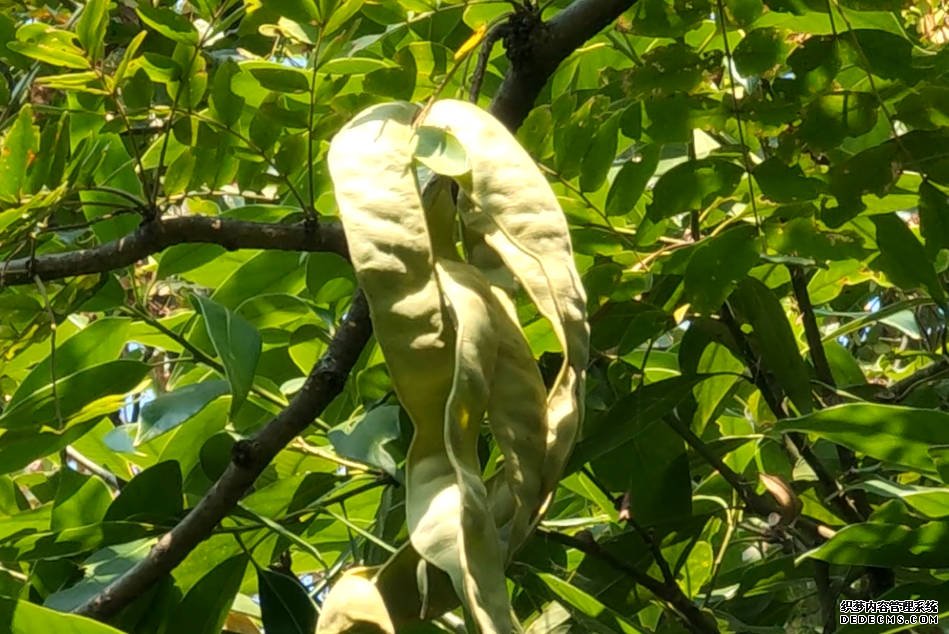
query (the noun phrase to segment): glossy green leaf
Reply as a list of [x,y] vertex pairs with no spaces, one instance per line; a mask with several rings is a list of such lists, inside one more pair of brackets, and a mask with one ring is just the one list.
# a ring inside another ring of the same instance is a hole
[[88,618],[56,611],[22,600],[18,600],[7,597],[0,597],[0,622],[10,634],[35,634],[39,632],[55,632],[63,634],[120,634],[121,631]]
[[338,454],[379,468],[394,477],[399,477],[396,459],[385,446],[390,442],[400,437],[399,413],[400,409],[396,406],[380,406],[369,411],[363,417],[340,424],[327,432],[327,436]]
[[84,49],[88,52],[93,63],[98,62],[103,53],[105,36],[108,25],[109,11],[109,0],[89,0],[84,6],[75,27],[76,33]]
[[350,57],[348,58],[339,58],[330,60],[323,65],[320,69],[324,74],[339,75],[362,75],[377,70],[398,67],[395,63],[388,60],[365,57]]
[[190,19],[170,8],[156,7],[146,4],[141,4],[134,10],[145,24],[163,36],[181,44],[196,45],[199,39],[198,33]]
[[27,167],[38,148],[39,140],[33,121],[32,108],[28,105],[19,110],[15,121],[11,127],[7,130],[0,143],[0,199],[17,200],[20,196],[27,181]]
[[596,459],[634,439],[645,428],[652,425],[664,425],[662,418],[671,413],[682,400],[688,397],[692,388],[705,378],[701,376],[679,376],[640,387],[617,401],[610,411],[592,420],[586,428],[584,436],[571,457],[569,471],[577,470],[587,462]]
[[210,402],[228,391],[228,383],[221,380],[212,380],[184,386],[173,391],[163,394],[148,402],[142,407],[140,424],[135,444],[145,443],[171,430],[185,422],[199,412]]
[[935,473],[936,466],[929,452],[930,446],[949,444],[949,414],[933,410],[865,403],[853,403],[820,410],[803,417],[779,422],[775,429],[779,431],[800,431],[810,433],[871,457],[885,462],[903,466],[925,473]]
[[865,565],[885,567],[903,566],[910,567],[940,568],[949,566],[949,526],[944,522],[928,522],[915,527],[879,522],[868,522],[846,526],[840,530],[827,542],[807,553],[807,556],[840,565]]
[[86,476],[67,468],[59,472],[57,489],[51,516],[50,528],[55,532],[70,528],[95,524],[102,520],[112,500],[108,487],[102,480],[95,476]]
[[154,543],[154,539],[147,538],[105,548],[94,553],[83,562],[83,578],[74,585],[54,592],[45,599],[44,606],[63,612],[72,611],[92,598],[130,569],[147,555]]
[[645,0],[635,5],[633,20],[633,28],[637,34],[656,37],[680,37],[697,26],[711,14],[712,6],[704,0],[693,2],[682,0],[674,0],[670,2],[663,0]]
[[581,165],[579,182],[581,190],[586,192],[598,190],[606,179],[615,157],[617,146],[620,114],[615,114],[602,123],[594,136]]
[[636,634],[640,630],[628,622],[618,614],[611,610],[595,597],[571,584],[551,574],[539,572],[538,576],[551,591],[556,596],[584,616],[604,624],[612,626],[609,630],[629,634]]
[[53,28],[45,24],[36,22],[20,28],[17,32],[17,41],[8,43],[7,47],[17,53],[54,66],[84,70],[90,67],[89,60],[81,49],[75,45],[76,36],[70,32]]
[[11,430],[44,427],[61,428],[59,417],[65,423],[73,424],[100,417],[115,411],[124,404],[126,394],[134,389],[145,377],[151,368],[146,364],[132,359],[122,359],[92,366],[57,379],[55,386],[51,383],[34,391],[0,414],[0,428]]
[[256,329],[243,318],[208,298],[193,295],[191,300],[204,319],[204,326],[217,354],[223,365],[232,394],[231,409],[232,415],[240,408],[252,386],[256,369],[262,346],[260,336]]
[[301,70],[272,63],[265,64],[258,62],[252,66],[248,64],[242,65],[242,68],[249,68],[250,72],[263,88],[274,91],[293,94],[309,92],[310,81],[308,75]]

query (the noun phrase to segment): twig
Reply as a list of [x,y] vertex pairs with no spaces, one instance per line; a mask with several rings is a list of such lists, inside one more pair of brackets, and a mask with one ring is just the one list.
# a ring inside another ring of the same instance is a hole
[[719,632],[714,620],[700,609],[682,592],[677,583],[664,583],[628,564],[601,547],[596,541],[580,539],[563,533],[538,527],[537,532],[558,543],[580,551],[587,555],[597,558],[616,570],[624,574],[662,600],[683,622],[689,631],[704,634],[711,634]]

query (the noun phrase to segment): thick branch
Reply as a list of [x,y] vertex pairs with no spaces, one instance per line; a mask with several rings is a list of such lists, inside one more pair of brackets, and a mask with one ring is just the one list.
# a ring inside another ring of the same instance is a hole
[[341,227],[336,224],[306,225],[302,223],[290,224],[261,223],[206,216],[185,216],[144,223],[130,234],[112,242],[86,249],[19,258],[0,264],[0,287],[35,283],[34,275],[43,280],[60,279],[76,275],[100,273],[125,267],[174,245],[189,243],[217,244],[227,249],[265,249],[291,251],[329,251],[348,257],[345,239]]
[[233,508],[268,464],[293,438],[306,429],[340,392],[371,333],[367,303],[358,293],[346,316],[342,321],[328,349],[309,375],[303,387],[286,408],[252,438],[235,444],[231,464],[202,499],[179,524],[163,536],[146,557],[100,593],[76,609],[77,613],[99,619],[107,619],[137,598],[158,579],[172,570],[201,542],[209,536],[215,527]]
[[504,78],[492,105],[491,112],[510,129],[516,129],[531,110],[537,96],[560,63],[592,37],[608,26],[625,11],[634,5],[635,0],[577,0],[545,24],[533,40],[523,60],[514,63]]

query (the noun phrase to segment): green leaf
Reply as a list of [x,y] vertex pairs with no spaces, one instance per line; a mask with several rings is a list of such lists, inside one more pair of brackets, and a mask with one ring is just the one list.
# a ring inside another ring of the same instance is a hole
[[551,591],[557,597],[585,617],[591,619],[601,627],[606,626],[610,627],[609,631],[617,631],[626,634],[637,634],[640,630],[631,624],[596,598],[579,588],[551,574],[538,572],[538,576]]
[[102,480],[95,476],[82,475],[68,468],[59,470],[56,495],[51,515],[50,528],[54,531],[62,531],[66,529],[100,523],[103,518],[112,500],[108,487]]
[[56,29],[41,23],[34,23],[21,27],[17,32],[17,41],[7,44],[8,48],[20,54],[54,66],[85,70],[90,68],[89,61],[81,49],[74,44],[76,36],[70,32]]
[[14,201],[20,198],[27,180],[27,168],[35,155],[39,144],[39,139],[36,129],[33,125],[32,107],[28,104],[20,109],[13,124],[7,131],[0,143],[0,199],[6,199]]
[[369,411],[363,417],[340,424],[327,432],[327,436],[338,454],[379,468],[394,477],[401,478],[395,458],[386,448],[387,443],[400,438],[399,414],[400,408],[396,406],[380,406]]
[[80,423],[69,425],[63,430],[49,430],[45,429],[38,431],[32,428],[25,428],[18,430],[6,432],[0,436],[0,474],[5,474],[22,469],[37,459],[47,456],[60,450],[73,443],[91,430],[99,423],[98,418]]
[[162,394],[142,406],[140,424],[135,445],[145,443],[173,429],[198,413],[210,402],[228,391],[228,383],[221,380],[212,380],[184,386],[168,393]]
[[668,313],[652,305],[635,301],[627,302],[609,302],[598,310],[597,319],[592,326],[591,335],[591,342],[595,349],[608,350],[615,347],[617,355],[625,355],[643,343],[674,327],[673,319]]
[[929,522],[914,527],[897,524],[877,522],[868,522],[849,525],[840,530],[829,540],[817,548],[808,552],[806,556],[841,565],[860,565],[885,567],[942,568],[949,567],[949,522]]
[[627,214],[633,209],[645,190],[658,165],[661,146],[652,144],[643,147],[637,155],[628,162],[624,163],[614,178],[607,195],[606,204],[606,213],[611,216]]
[[187,593],[181,603],[175,609],[169,619],[169,631],[187,632],[191,634],[219,634],[236,595],[240,587],[248,561],[246,555],[242,554],[232,557],[220,563],[204,575],[200,579]]
[[317,620],[316,610],[306,590],[299,580],[283,573],[261,568],[257,570],[262,622],[266,632],[273,634],[313,634]]
[[673,216],[686,211],[700,211],[712,203],[716,198],[729,196],[738,185],[745,171],[738,165],[721,159],[708,158],[694,161],[688,161],[674,167],[660,177],[653,191],[653,200],[648,209],[648,217],[654,221]]
[[183,15],[169,8],[155,7],[141,2],[135,9],[142,21],[154,30],[165,37],[179,43],[192,46],[197,45],[199,38],[198,33],[191,21]]
[[586,154],[599,124],[599,115],[605,105],[605,99],[601,96],[595,96],[587,100],[569,116],[568,120],[553,130],[554,144],[554,158],[555,166],[563,178],[570,179],[577,177],[580,173],[583,158]]
[[869,480],[858,484],[854,487],[885,497],[899,499],[913,509],[927,518],[936,519],[949,517],[949,488],[940,488],[906,485],[900,484],[886,480]]
[[285,66],[271,62],[254,62],[241,64],[241,69],[248,69],[261,86],[268,90],[284,93],[292,94],[307,93],[310,89],[310,80],[308,75],[302,70]]
[[104,43],[109,17],[109,0],[87,0],[76,24],[75,30],[80,42],[89,54],[92,62],[96,63],[101,59],[104,49]]
[[877,29],[855,29],[850,32],[850,38],[841,38],[845,46],[857,48],[854,52],[853,60],[867,71],[881,78],[893,80],[904,80],[913,85],[920,72],[913,67],[913,43],[901,33],[897,34]]
[[627,466],[628,472],[629,510],[635,519],[645,525],[654,525],[682,520],[692,515],[692,485],[686,446],[681,436],[665,421],[655,421],[653,425],[643,425],[632,441],[621,446],[612,454]]
[[256,329],[243,318],[213,300],[197,295],[192,295],[192,303],[202,315],[207,333],[223,365],[231,390],[232,398],[230,411],[233,416],[244,402],[252,386],[255,373],[262,346],[260,335]]
[[702,240],[692,254],[686,269],[684,279],[684,294],[696,313],[713,313],[719,310],[722,304],[738,283],[758,261],[758,251],[755,228],[750,225],[743,225]]
[[930,259],[934,259],[939,250],[949,248],[949,195],[930,183],[924,181],[920,184],[919,193],[919,204],[918,209],[920,225],[920,232],[925,242],[926,253]]
[[84,72],[73,72],[57,75],[48,75],[43,77],[37,78],[37,81],[44,86],[54,89],[66,91],[78,91],[102,95],[108,94],[102,85],[101,79],[97,73],[93,71],[86,71]]
[[741,75],[746,77],[764,74],[783,62],[788,50],[786,34],[773,28],[760,28],[750,31],[735,47],[733,55],[736,68]]
[[667,95],[679,92],[686,93],[694,89],[702,80],[704,61],[692,48],[681,43],[657,47],[643,55],[642,64],[631,70],[628,81],[636,94],[654,98],[659,95]]
[[840,144],[845,138],[858,136],[868,132],[877,124],[877,98],[870,93],[860,92],[840,92],[818,97],[809,104],[804,113],[802,123],[798,130],[799,138],[815,149],[830,149]]
[[567,472],[575,471],[588,462],[598,458],[636,438],[643,430],[652,425],[665,425],[662,418],[671,413],[680,402],[689,396],[693,387],[705,379],[705,376],[679,376],[645,385],[616,401],[609,411],[591,420],[587,427],[583,438],[578,444],[571,457]]
[[332,303],[351,296],[355,286],[355,281],[351,265],[339,255],[331,253],[312,253],[308,255],[306,269],[306,283],[307,289],[312,299],[319,304]]
[[227,60],[216,69],[212,78],[209,101],[210,110],[214,118],[227,126],[231,126],[240,118],[245,102],[244,98],[234,92],[231,82],[233,77],[240,72],[240,67],[232,60]]
[[103,416],[119,409],[125,404],[126,395],[140,383],[151,369],[147,364],[132,359],[122,359],[92,366],[58,379],[54,388],[53,383],[37,389],[0,414],[0,429],[38,428],[42,425],[54,428],[60,427],[57,416],[62,416],[64,423],[74,424]]
[[771,290],[757,279],[745,278],[728,300],[740,320],[753,328],[751,338],[765,367],[775,374],[779,384],[798,410],[803,413],[809,413],[813,407],[809,371],[802,358],[787,316],[779,300]]
[[346,58],[338,58],[330,60],[320,67],[320,72],[331,75],[363,75],[377,70],[398,68],[397,64],[389,60],[364,57],[350,57]]
[[174,196],[185,192],[192,178],[195,166],[195,155],[190,149],[186,148],[167,167],[163,180],[163,190],[167,196]]
[[852,403],[820,410],[799,418],[781,421],[774,426],[776,431],[798,431],[810,433],[881,461],[906,467],[924,473],[936,473],[936,464],[929,452],[930,446],[949,444],[949,414],[934,410],[864,403]]
[[822,188],[821,180],[805,176],[803,171],[799,165],[789,166],[777,157],[771,157],[755,167],[753,173],[755,180],[759,185],[764,196],[777,203],[790,203],[801,202],[815,199]]
[[178,461],[166,460],[151,466],[138,474],[123,487],[119,494],[111,503],[103,519],[107,521],[143,521],[159,523],[172,521],[178,518],[183,509],[182,476]]
[[579,182],[581,191],[590,192],[598,190],[606,179],[611,168],[616,154],[618,139],[618,132],[621,113],[616,113],[600,125],[594,136],[581,165]]
[[764,7],[762,0],[726,0],[725,5],[738,26],[746,29],[762,14]]
[[699,26],[712,12],[711,4],[705,0],[699,0],[691,2],[687,0],[674,0],[670,2],[663,0],[642,0],[634,6],[633,21],[633,30],[637,35],[659,37],[680,37],[689,31]]
[[105,548],[94,553],[81,563],[84,574],[82,579],[74,585],[57,591],[49,595],[44,602],[45,606],[62,612],[72,611],[94,597],[145,557],[149,552],[155,541],[152,537],[134,541]]
[[276,294],[281,292],[295,295],[304,289],[305,281],[305,270],[299,253],[284,251],[265,251],[252,257],[230,273],[211,295],[213,301],[228,308],[239,309],[245,301],[263,294]]
[[932,262],[925,249],[903,220],[895,213],[880,215],[875,215],[871,218],[876,227],[876,240],[881,253],[874,265],[882,269],[893,283],[903,288],[925,288],[936,301],[945,303],[946,297],[945,292],[937,276]]
[[24,600],[17,600],[6,597],[0,597],[0,624],[4,624],[4,629],[11,634],[36,634],[42,632],[56,632],[56,634],[122,634],[121,631],[88,618],[70,614],[66,614],[37,605]]

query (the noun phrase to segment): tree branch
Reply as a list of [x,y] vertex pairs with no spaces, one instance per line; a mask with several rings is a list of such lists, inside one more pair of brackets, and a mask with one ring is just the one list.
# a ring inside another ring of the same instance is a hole
[[510,129],[515,130],[525,118],[532,108],[537,96],[560,63],[591,38],[608,26],[625,11],[634,5],[636,0],[577,0],[546,23],[540,25],[532,35],[529,47],[512,64],[501,85],[492,103],[491,112]]
[[343,232],[338,224],[330,223],[313,226],[302,223],[288,224],[261,223],[209,216],[183,216],[143,223],[134,232],[117,240],[87,249],[19,258],[0,264],[0,288],[7,286],[32,284],[36,275],[42,280],[54,280],[78,275],[100,273],[125,267],[174,245],[192,243],[216,244],[228,249],[265,249],[289,251],[334,252],[348,258],[348,252]]
[[306,429],[332,400],[339,394],[371,333],[368,307],[361,293],[357,293],[349,310],[339,326],[326,352],[311,372],[302,388],[285,409],[253,437],[239,442],[234,446],[231,462],[224,473],[183,520],[161,538],[145,558],[91,599],[76,609],[76,613],[102,620],[111,617],[148,589],[152,584],[179,564],[201,542],[209,536],[214,528],[232,509],[268,464],[293,438]]

